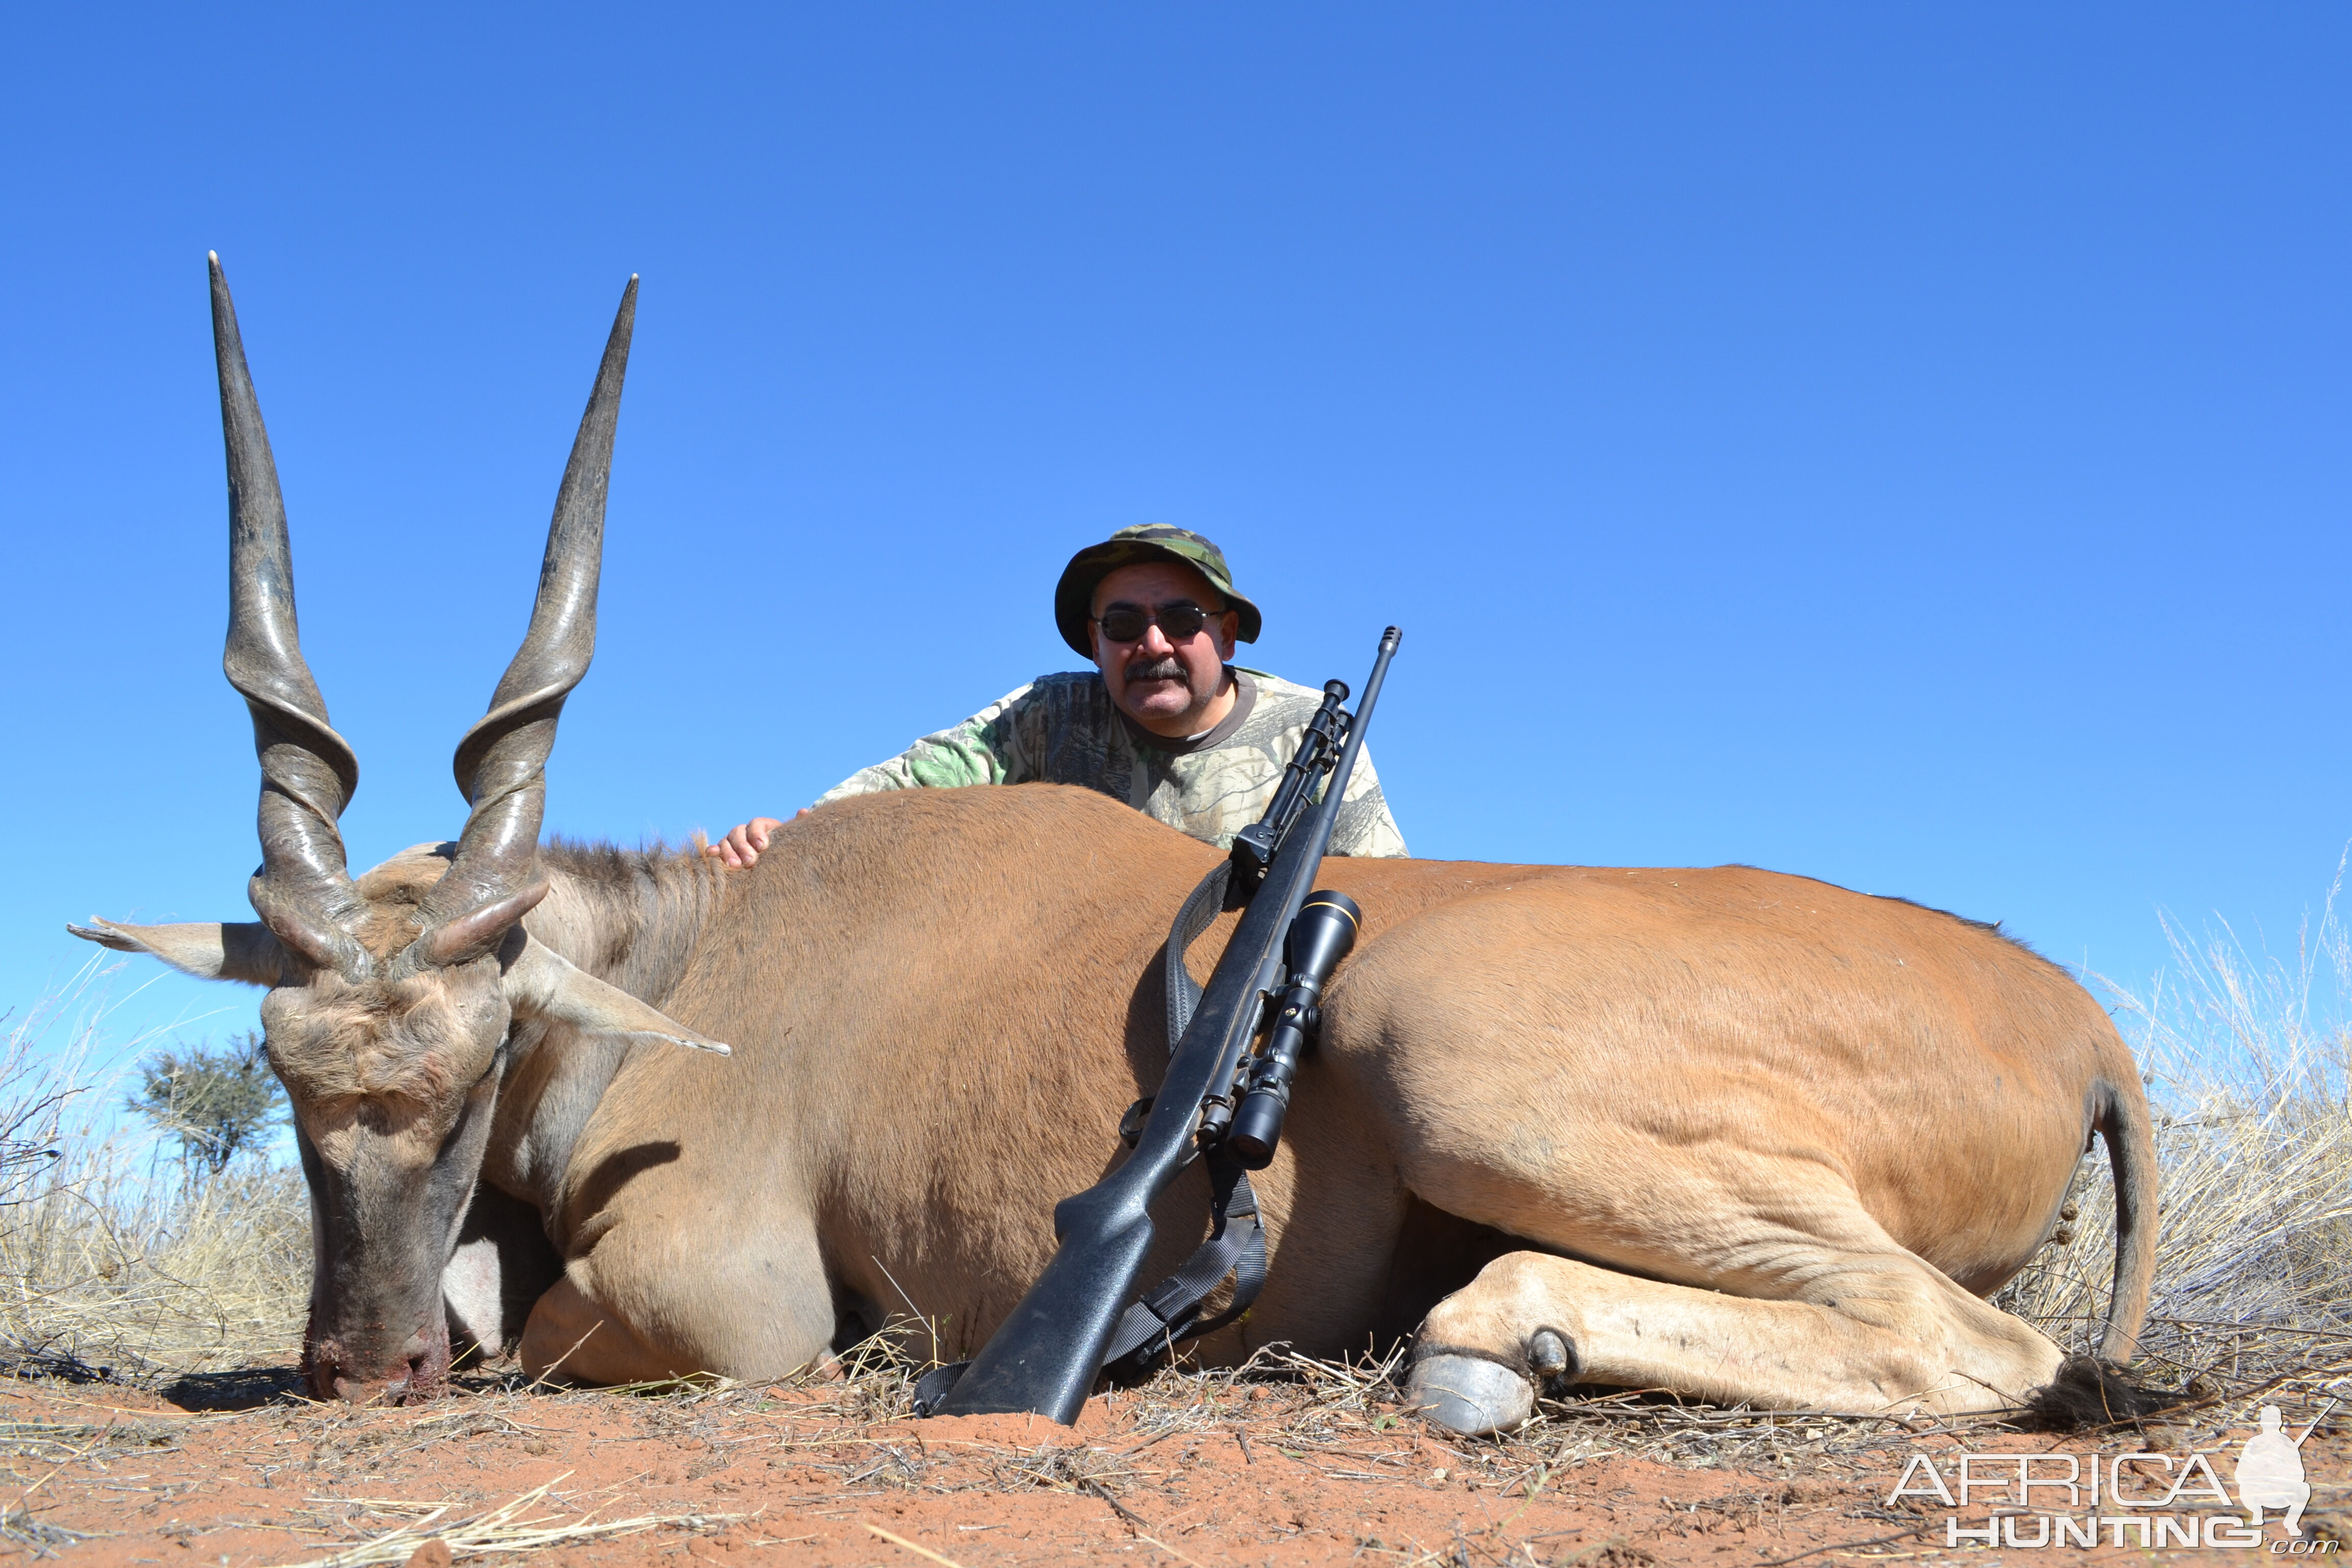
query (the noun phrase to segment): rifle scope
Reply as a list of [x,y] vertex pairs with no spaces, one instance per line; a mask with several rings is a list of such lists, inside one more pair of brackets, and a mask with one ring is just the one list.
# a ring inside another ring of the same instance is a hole
[[1312,1043],[1320,1023],[1319,997],[1333,971],[1353,948],[1360,922],[1360,910],[1351,899],[1337,891],[1320,890],[1309,895],[1286,938],[1286,963],[1289,977],[1265,1044],[1252,1062],[1244,1092],[1223,1144],[1245,1169],[1259,1170],[1270,1163],[1280,1139],[1292,1087],[1301,1057]]

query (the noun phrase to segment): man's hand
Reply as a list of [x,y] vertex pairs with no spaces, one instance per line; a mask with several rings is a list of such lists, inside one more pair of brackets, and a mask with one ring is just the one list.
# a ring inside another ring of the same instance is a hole
[[[769,847],[771,834],[782,824],[779,819],[759,816],[733,828],[722,838],[707,846],[704,852],[707,856],[722,859],[730,868],[742,868],[756,864],[761,853]],[[803,806],[795,815],[794,820],[809,816],[811,808]]]

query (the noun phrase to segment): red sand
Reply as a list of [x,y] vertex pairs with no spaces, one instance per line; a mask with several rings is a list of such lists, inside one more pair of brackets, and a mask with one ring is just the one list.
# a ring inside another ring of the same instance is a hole
[[[1075,1429],[1024,1416],[903,1419],[848,1427],[814,1395],[751,1389],[691,1398],[463,1393],[420,1408],[362,1411],[283,1401],[240,1412],[199,1415],[130,1389],[0,1384],[0,1429],[14,1478],[0,1533],[22,1547],[40,1540],[70,1564],[280,1565],[319,1561],[420,1519],[428,1507],[452,1503],[445,1525],[551,1484],[530,1516],[563,1523],[656,1514],[687,1519],[629,1536],[554,1544],[531,1554],[537,1564],[674,1563],[982,1565],[1100,1560],[1213,1568],[1240,1563],[1557,1564],[1710,1563],[1736,1567],[1946,1557],[1941,1513],[1887,1509],[1894,1476],[1885,1452],[1855,1460],[1794,1455],[1769,1471],[1682,1468],[1606,1453],[1539,1474],[1521,1448],[1454,1441],[1391,1414],[1343,1412],[1313,1444],[1282,1429],[1308,1396],[1278,1384],[1247,1389],[1191,1430],[1138,1435],[1129,1397],[1093,1400]],[[2318,1531],[2342,1530],[2349,1445],[2338,1428],[2309,1445]],[[2076,1561],[2084,1552],[2003,1552],[2002,1562]],[[2145,1562],[2150,1553],[2129,1547],[2092,1555]],[[1952,1452],[1951,1437],[1927,1437],[1919,1450]],[[2266,1552],[2213,1553],[2242,1562],[2276,1561]],[[427,1568],[447,1563],[436,1544],[417,1560]],[[1979,1447],[2050,1444],[2009,1436]]]

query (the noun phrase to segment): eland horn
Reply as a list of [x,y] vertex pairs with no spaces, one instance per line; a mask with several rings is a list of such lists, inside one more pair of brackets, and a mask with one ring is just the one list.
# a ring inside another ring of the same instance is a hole
[[248,889],[253,907],[281,941],[314,964],[355,976],[368,967],[367,955],[353,934],[363,909],[349,877],[338,821],[357,786],[358,766],[352,747],[331,727],[322,695],[300,652],[287,519],[274,461],[245,355],[233,303],[216,253],[207,258],[230,502],[230,614],[223,670],[250,710],[262,778],[257,821],[263,860]]
[[451,866],[425,899],[421,957],[435,965],[464,962],[489,950],[545,890],[534,877],[545,790],[544,772],[565,698],[584,676],[593,656],[607,483],[633,324],[638,279],[633,276],[625,287],[556,500],[531,617],[520,647],[492,695],[488,710],[460,740],[452,763],[457,781],[471,809]]

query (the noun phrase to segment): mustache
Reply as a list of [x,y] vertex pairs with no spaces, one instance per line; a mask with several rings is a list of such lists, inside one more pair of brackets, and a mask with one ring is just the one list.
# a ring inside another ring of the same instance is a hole
[[1171,656],[1154,658],[1140,658],[1129,661],[1122,673],[1129,683],[1171,679],[1186,682],[1189,674],[1181,661]]

